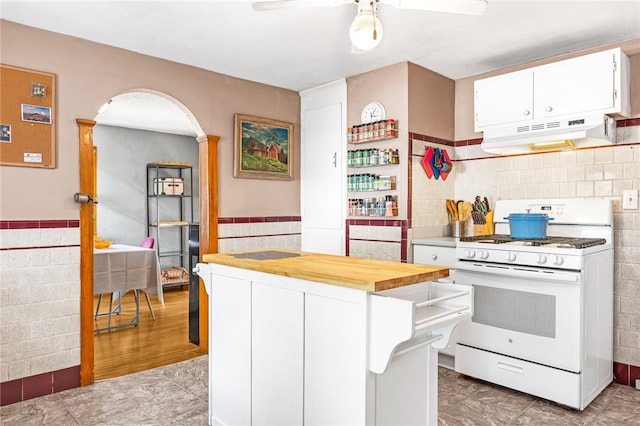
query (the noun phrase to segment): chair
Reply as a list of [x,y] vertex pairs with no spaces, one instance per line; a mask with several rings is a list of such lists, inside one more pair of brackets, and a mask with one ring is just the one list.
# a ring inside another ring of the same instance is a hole
[[154,245],[155,241],[153,237],[148,237],[144,239],[141,244],[141,247],[146,248],[150,248],[150,249],[154,248]]
[[[146,248],[152,249],[154,248],[155,240],[153,237],[147,237],[141,242],[141,247]],[[144,293],[145,297],[153,320],[155,321],[155,314],[152,307],[149,296],[145,291]],[[135,290],[136,297],[138,297],[138,291],[140,290]]]

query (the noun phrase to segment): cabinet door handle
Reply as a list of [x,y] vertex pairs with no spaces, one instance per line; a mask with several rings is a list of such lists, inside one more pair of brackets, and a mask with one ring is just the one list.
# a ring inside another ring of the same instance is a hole
[[432,260],[436,260],[438,256],[436,254],[432,254]]
[[554,109],[550,106],[549,106],[545,108],[545,109],[546,112],[550,112]]
[[523,115],[527,116],[530,115],[530,111],[528,110],[524,110],[523,113]]
[[337,152],[334,152],[333,158],[333,162],[334,168],[337,168]]

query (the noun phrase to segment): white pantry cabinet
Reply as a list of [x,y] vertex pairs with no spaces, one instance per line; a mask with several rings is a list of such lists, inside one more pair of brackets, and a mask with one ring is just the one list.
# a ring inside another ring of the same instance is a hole
[[437,344],[444,345],[455,326],[471,315],[472,290],[465,286],[424,282],[377,292],[218,264],[198,264],[197,269],[210,296],[210,377],[209,413],[210,425],[343,425],[437,424]]
[[628,96],[629,76],[629,61],[621,49],[617,48],[501,75],[474,81],[475,131],[480,132],[489,127],[529,123],[543,125],[548,121],[575,114],[588,113],[611,114],[618,113],[627,117],[630,113]]

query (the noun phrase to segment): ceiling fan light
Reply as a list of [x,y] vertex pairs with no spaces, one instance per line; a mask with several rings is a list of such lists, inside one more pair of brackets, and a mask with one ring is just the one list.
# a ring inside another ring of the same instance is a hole
[[383,34],[383,29],[380,21],[371,10],[361,10],[357,15],[351,25],[350,30],[350,38],[352,43],[357,49],[365,51],[375,48],[381,41]]

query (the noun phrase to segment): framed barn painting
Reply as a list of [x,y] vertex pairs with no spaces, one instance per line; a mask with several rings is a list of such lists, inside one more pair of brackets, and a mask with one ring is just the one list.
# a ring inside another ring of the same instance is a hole
[[293,124],[285,122],[239,114],[235,114],[235,135],[234,139],[235,151],[235,158],[234,177],[256,179],[293,180],[293,157],[292,150]]

